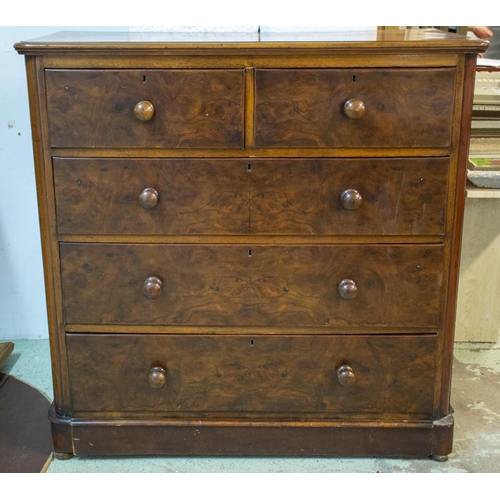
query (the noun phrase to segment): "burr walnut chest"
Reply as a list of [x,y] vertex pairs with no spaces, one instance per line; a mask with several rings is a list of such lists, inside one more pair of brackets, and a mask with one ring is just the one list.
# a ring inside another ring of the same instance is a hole
[[26,57],[44,261],[55,399],[50,414],[55,456],[156,454],[201,455],[431,456],[443,460],[452,450],[453,419],[450,404],[451,368],[458,267],[475,62],[486,43],[434,30],[296,35],[65,33],[15,45]]

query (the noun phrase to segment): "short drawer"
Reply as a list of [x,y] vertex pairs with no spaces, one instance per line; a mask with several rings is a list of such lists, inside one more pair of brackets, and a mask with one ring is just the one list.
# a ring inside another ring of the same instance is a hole
[[242,159],[115,159],[55,158],[53,162],[56,197],[58,233],[63,234],[91,234],[218,235],[229,234],[318,235],[443,235],[444,228],[449,162],[448,158],[366,159],[282,159],[278,160]]
[[443,273],[443,247],[439,245],[319,245],[296,246],[165,244],[125,244],[61,243],[60,248],[65,322],[75,324],[110,324],[218,326],[351,327],[370,326],[436,328],[440,325],[441,286]]
[[451,143],[451,130],[455,82],[455,69],[319,69],[269,70],[256,70],[255,111],[255,146],[262,148],[306,148],[449,147]]
[[224,413],[239,412],[288,413],[342,414],[344,418],[350,413],[372,414],[393,413],[425,418],[431,416],[433,403],[436,339],[434,335],[403,336],[261,336],[135,335],[73,334],[67,336],[69,376],[73,412],[162,412],[176,414],[195,412]]
[[51,147],[114,148],[243,148],[243,70],[46,70],[46,86],[50,136]]

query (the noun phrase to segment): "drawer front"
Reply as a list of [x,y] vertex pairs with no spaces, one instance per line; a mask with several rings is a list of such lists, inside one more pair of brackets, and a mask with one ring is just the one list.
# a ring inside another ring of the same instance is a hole
[[56,197],[58,232],[62,234],[154,234],[158,235],[219,234],[239,234],[246,231],[249,225],[249,203],[247,161],[238,160],[132,159],[54,159],[54,177]]
[[54,168],[58,230],[59,234],[158,234],[178,235],[201,234],[353,235],[443,235],[444,227],[449,158],[407,159],[347,159],[273,160],[233,159],[229,160],[165,159],[85,159],[55,158]]
[[444,226],[449,160],[445,158],[413,159],[345,159],[269,160],[252,163],[251,214],[252,231],[263,234],[302,235],[444,235]]
[[51,145],[55,147],[116,148],[143,148],[147,147],[170,148],[243,148],[243,70],[236,70],[46,70],[46,86]]
[[455,81],[455,69],[359,69],[340,70],[318,69],[310,70],[299,69],[295,70],[256,70],[255,147],[298,147],[329,148],[352,147],[449,147],[451,142],[451,128]]
[[64,243],[60,245],[65,319],[68,324],[117,324],[227,326],[311,326],[338,326],[349,327],[370,326],[437,328],[440,324],[440,293],[443,270],[443,248],[439,245],[378,245],[264,246],[226,245],[78,244]]
[[433,335],[407,336],[244,336],[150,335],[74,335],[67,335],[70,385],[74,411],[125,412],[129,411],[183,413],[195,412],[326,413],[391,413],[416,414],[420,417],[430,416],[432,412],[436,341]]

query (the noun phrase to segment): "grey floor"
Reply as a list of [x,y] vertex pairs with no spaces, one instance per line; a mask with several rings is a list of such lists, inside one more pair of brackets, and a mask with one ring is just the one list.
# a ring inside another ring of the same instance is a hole
[[[48,469],[48,473],[67,472],[286,472],[494,472],[500,472],[500,344],[484,344],[456,343],[455,349],[452,403],[455,410],[455,433],[454,450],[447,462],[441,463],[430,460],[356,459],[278,458],[119,458],[84,459],[76,458],[65,461],[53,460]],[[51,398],[52,389],[48,340],[15,340],[15,349],[2,370],[34,386]]]

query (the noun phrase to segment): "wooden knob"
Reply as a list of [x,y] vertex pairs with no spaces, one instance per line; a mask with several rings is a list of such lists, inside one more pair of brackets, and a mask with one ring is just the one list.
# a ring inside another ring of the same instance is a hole
[[142,190],[140,194],[138,199],[139,203],[142,207],[146,209],[150,209],[156,206],[158,202],[159,196],[158,192],[153,188],[148,187]]
[[156,389],[161,388],[166,382],[166,371],[163,367],[154,366],[149,372],[148,378],[150,386]]
[[356,284],[353,280],[349,279],[343,279],[338,286],[339,293],[341,297],[345,300],[351,300],[355,298],[358,294],[358,290]]
[[154,114],[154,107],[152,103],[148,101],[139,101],[134,107],[134,115],[138,120],[143,121],[147,121],[151,120]]
[[366,109],[364,104],[361,100],[357,99],[349,99],[344,105],[344,112],[347,117],[351,119],[359,119],[363,117]]
[[353,189],[347,189],[342,193],[340,198],[343,205],[346,209],[351,210],[356,210],[360,208],[363,202],[363,198],[357,190]]
[[149,299],[154,299],[158,298],[161,294],[162,288],[162,282],[159,278],[152,276],[154,277],[149,277],[144,281],[143,290],[144,295]]
[[351,366],[347,365],[341,365],[337,370],[337,375],[339,383],[343,386],[346,387],[352,386],[356,381],[356,377]]

